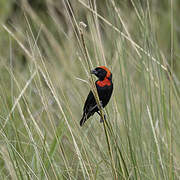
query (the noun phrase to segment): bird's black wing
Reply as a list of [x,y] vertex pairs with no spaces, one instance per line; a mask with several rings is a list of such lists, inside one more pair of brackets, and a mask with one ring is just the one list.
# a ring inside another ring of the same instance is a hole
[[85,104],[83,110],[83,116],[81,120],[80,121],[80,126],[82,126],[88,118],[94,114],[94,113],[98,111],[98,107],[97,106],[96,101],[92,92],[93,91],[90,91],[85,102]]
[[96,105],[96,101],[92,92],[93,91],[90,91],[85,102],[85,104],[83,110],[83,111],[87,113],[86,111],[90,110],[90,109]]

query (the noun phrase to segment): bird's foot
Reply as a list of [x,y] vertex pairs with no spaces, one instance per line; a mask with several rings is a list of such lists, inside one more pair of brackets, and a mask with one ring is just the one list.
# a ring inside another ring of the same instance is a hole
[[106,115],[104,113],[104,120],[101,116],[100,121],[100,123],[104,122],[105,119],[106,121]]
[[100,112],[96,112],[99,114],[100,118],[100,123],[104,122],[105,119],[106,121],[106,115],[104,113],[104,118],[102,118]]

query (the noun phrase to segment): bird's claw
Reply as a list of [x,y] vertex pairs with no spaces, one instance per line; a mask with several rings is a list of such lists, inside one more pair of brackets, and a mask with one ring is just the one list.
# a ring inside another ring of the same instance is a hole
[[104,113],[104,120],[101,116],[100,121],[100,123],[104,122],[105,119],[106,121],[106,115]]

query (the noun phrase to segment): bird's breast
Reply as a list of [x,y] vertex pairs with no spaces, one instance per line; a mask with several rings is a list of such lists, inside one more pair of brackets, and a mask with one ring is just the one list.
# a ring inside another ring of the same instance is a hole
[[96,82],[98,86],[102,87],[107,86],[111,86],[111,81],[110,80],[106,78],[107,79],[105,79],[102,81],[98,81]]

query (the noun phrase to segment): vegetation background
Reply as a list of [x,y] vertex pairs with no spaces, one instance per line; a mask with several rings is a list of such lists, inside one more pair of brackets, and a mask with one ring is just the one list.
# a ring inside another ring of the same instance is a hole
[[[0,0],[0,123],[0,179],[107,179],[180,179],[180,52],[180,23],[179,18],[180,0],[150,0],[59,0]],[[105,111],[107,118],[107,123],[99,123],[99,116],[94,114],[81,129],[79,124],[85,99],[90,89],[90,79],[89,70],[100,65],[105,65],[110,68],[113,74],[114,90],[112,98]]]

